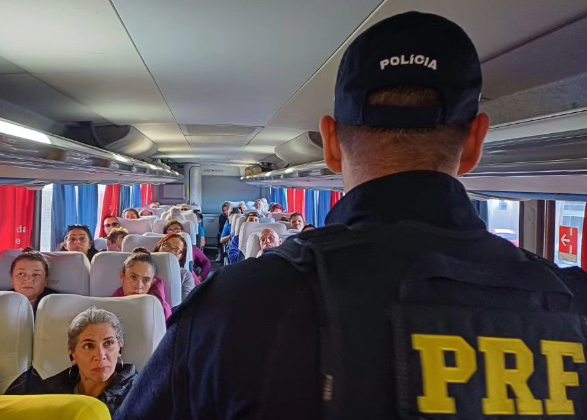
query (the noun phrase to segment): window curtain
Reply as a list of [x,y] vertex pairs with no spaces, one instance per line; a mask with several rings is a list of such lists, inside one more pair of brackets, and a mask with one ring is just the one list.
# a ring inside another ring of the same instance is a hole
[[120,214],[122,214],[123,210],[131,207],[131,188],[130,186],[126,186],[122,185],[124,186],[120,186],[120,203],[119,207],[120,211]]
[[101,216],[99,221],[100,223],[100,232],[99,237],[105,237],[105,233],[103,229],[103,222],[106,217],[119,215],[120,189],[120,185],[107,185],[104,194],[104,196]]
[[142,199],[142,206],[149,206],[153,201],[153,186],[150,184],[144,184],[146,185],[141,185]]
[[270,191],[269,202],[272,203],[279,203],[279,193],[280,189],[276,188],[270,187]]
[[321,227],[325,226],[325,221],[326,217],[330,210],[331,206],[331,191],[320,191],[318,197],[317,222],[316,226]]
[[311,224],[316,225],[318,217],[318,191],[306,190],[305,200],[306,198],[305,207],[305,218],[306,224]]
[[334,207],[342,197],[342,193],[340,192],[332,192],[331,195],[330,208]]
[[287,201],[287,208],[284,204],[284,212],[290,213],[295,211],[296,202],[296,198],[295,189],[291,188],[287,188],[286,191]]
[[22,249],[31,246],[32,232],[33,231],[35,200],[35,192],[22,187],[0,186],[0,250],[11,249]]
[[294,211],[303,215],[303,216],[305,220],[305,196],[306,191],[303,189],[296,189],[295,192],[295,204]]
[[68,225],[78,224],[75,186],[62,185],[58,184],[53,184],[52,211],[52,226],[51,249],[55,250],[59,250],[60,246],[64,239],[67,228]]
[[78,196],[77,207],[78,213],[77,215],[78,223],[89,226],[91,232],[95,232],[98,216],[98,185],[78,186]]
[[142,197],[141,186],[137,184],[136,184],[131,187],[131,207],[138,209],[143,206],[142,201]]

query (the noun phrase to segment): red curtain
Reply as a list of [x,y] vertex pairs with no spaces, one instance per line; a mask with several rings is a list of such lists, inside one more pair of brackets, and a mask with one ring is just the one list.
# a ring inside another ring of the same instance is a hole
[[99,237],[104,238],[105,234],[103,226],[104,218],[112,216],[119,216],[120,194],[120,185],[107,185],[105,190],[104,195],[101,218],[100,219],[100,232]]
[[293,188],[288,188],[287,191],[287,209],[284,209],[284,212],[290,213],[295,211],[296,202],[296,198],[295,191]]
[[31,246],[31,242],[34,219],[34,210],[35,192],[22,187],[0,186],[0,218],[0,250],[11,249],[22,249]]
[[142,206],[149,206],[153,201],[153,186],[150,184],[144,184],[146,185],[141,185],[142,201]]
[[336,192],[332,191],[331,195],[331,199],[330,206],[331,208],[339,202],[342,197],[342,193],[340,192]]
[[[582,269],[583,268],[586,272],[587,270],[587,235],[585,234],[587,231],[587,217],[586,217],[584,218],[583,227],[583,231],[581,247],[582,251],[580,264]],[[587,204],[586,202],[585,209],[585,215],[587,216]],[[558,238],[555,239],[558,240]]]
[[295,204],[294,211],[303,215],[304,221],[305,219],[305,190],[301,189],[297,189],[299,190],[295,190]]

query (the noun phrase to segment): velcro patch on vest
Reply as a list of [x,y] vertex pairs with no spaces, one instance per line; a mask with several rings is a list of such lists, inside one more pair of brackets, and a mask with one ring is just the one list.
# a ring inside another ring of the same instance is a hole
[[397,413],[402,419],[431,418],[458,420],[491,419],[507,420],[532,418],[551,419],[587,418],[587,368],[585,356],[586,330],[585,319],[575,314],[534,311],[523,312],[414,304],[394,304],[389,311],[393,343],[393,376]]

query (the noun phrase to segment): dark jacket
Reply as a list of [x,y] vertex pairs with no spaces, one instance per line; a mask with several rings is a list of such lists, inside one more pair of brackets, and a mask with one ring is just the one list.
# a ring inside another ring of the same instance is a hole
[[219,215],[219,223],[218,234],[221,234],[225,224],[229,218],[223,213]]
[[[138,374],[133,364],[125,364],[122,368],[118,364],[115,374],[105,392],[98,396],[98,399],[107,405],[112,416],[120,406],[130,390]],[[79,369],[74,365],[70,372],[69,368],[56,375],[42,381],[31,394],[74,394],[74,389],[79,380]]]

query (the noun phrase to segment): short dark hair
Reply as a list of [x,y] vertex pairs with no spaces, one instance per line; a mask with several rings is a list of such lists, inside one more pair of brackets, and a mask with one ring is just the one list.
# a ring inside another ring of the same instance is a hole
[[[383,159],[389,158],[409,161],[432,170],[437,170],[455,163],[459,159],[469,132],[469,124],[462,124],[438,126],[433,128],[409,128],[395,129],[358,126],[336,123],[337,134],[341,147],[346,154],[352,157],[361,158],[366,154],[371,154],[375,153]],[[404,85],[386,88],[371,93],[368,98],[368,104],[395,107],[435,107],[442,106],[443,100],[439,91],[431,88]]]
[[166,225],[163,230],[163,234],[167,234],[169,228],[174,225],[178,225],[180,226],[182,231],[184,231],[183,225],[177,220],[170,220]]
[[107,236],[107,240],[111,242],[116,242],[120,237],[124,238],[125,237],[129,234],[128,230],[124,228],[115,228],[111,230]]
[[133,266],[137,262],[145,262],[149,264],[153,269],[156,274],[156,270],[157,272],[156,264],[149,251],[145,248],[141,247],[136,247],[138,248],[133,249],[132,254],[124,260],[122,272],[125,273],[127,269]]
[[21,254],[16,257],[13,261],[10,267],[10,274],[12,275],[14,269],[17,263],[22,260],[37,261],[42,263],[43,265],[46,277],[48,278],[49,274],[49,263],[45,257],[42,253],[35,250],[31,247],[28,247],[23,250]]
[[290,222],[293,217],[297,217],[298,216],[302,218],[303,221],[304,219],[304,218],[302,214],[297,212],[296,212],[292,214],[291,215],[289,219],[290,219]]
[[140,218],[140,216],[137,210],[133,208],[127,208],[123,210],[122,215],[125,216],[123,215],[127,212],[132,212],[138,217],[136,218]]

